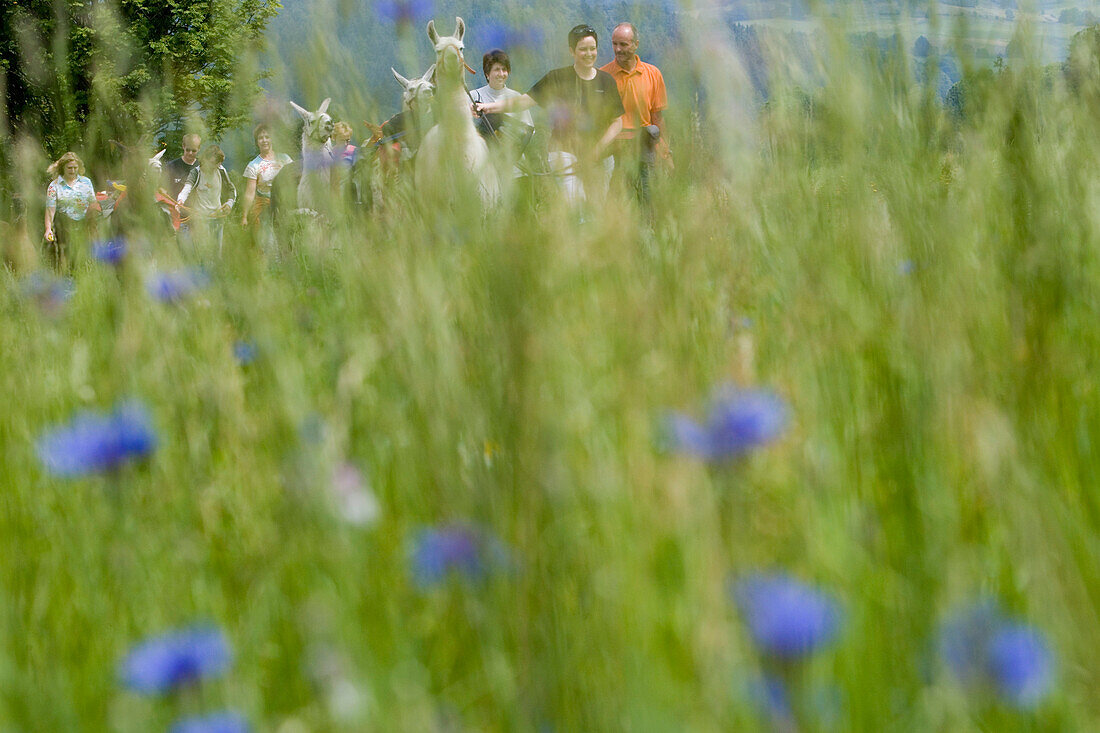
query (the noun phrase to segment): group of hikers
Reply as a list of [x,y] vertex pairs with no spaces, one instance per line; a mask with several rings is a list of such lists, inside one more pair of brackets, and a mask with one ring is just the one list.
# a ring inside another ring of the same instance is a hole
[[[632,184],[642,201],[648,203],[650,178],[658,159],[672,165],[662,116],[668,99],[662,72],[638,57],[639,34],[634,24],[623,22],[612,31],[613,61],[596,68],[598,33],[591,25],[574,26],[567,35],[573,64],[549,71],[524,94],[506,86],[512,69],[507,52],[495,48],[482,56],[486,84],[469,92],[472,112],[484,137],[494,139],[511,126],[534,130],[530,109],[538,105],[549,121],[549,138],[543,163],[570,202],[582,199],[605,194],[615,171]],[[182,155],[161,166],[157,200],[182,240],[196,238],[221,244],[223,223],[237,203],[237,189],[223,164],[226,156],[218,145],[201,146],[201,137],[192,133],[182,137]],[[48,168],[52,180],[47,189],[44,234],[55,252],[64,252],[72,239],[92,236],[98,215],[109,215],[120,196],[118,190],[97,193],[78,155],[69,151]],[[294,162],[289,155],[275,151],[271,130],[263,123],[253,130],[257,153],[243,171],[244,189],[239,223],[244,227],[257,226],[270,218],[273,186],[280,171]],[[369,152],[393,152],[396,146],[414,144],[412,139],[403,140],[402,115],[396,115],[359,148],[351,144],[352,127],[345,122],[335,122],[331,139],[333,161],[349,166]],[[159,155],[149,162],[159,164]]]

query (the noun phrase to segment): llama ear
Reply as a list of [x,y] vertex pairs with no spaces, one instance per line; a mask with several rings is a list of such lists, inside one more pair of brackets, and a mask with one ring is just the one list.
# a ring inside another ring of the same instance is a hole
[[393,68],[391,66],[391,71],[396,79],[402,86],[402,87],[407,89],[411,83],[411,81],[403,76]]
[[303,119],[308,121],[310,117],[310,112],[292,101],[288,102]]
[[331,98],[326,98],[321,104],[317,111],[316,115],[321,115],[326,113],[328,107],[331,101]]
[[434,83],[433,81],[436,70],[436,65],[434,62],[426,71],[421,79],[430,83]]
[[427,26],[427,30],[428,36],[433,45],[437,44],[439,37],[437,32],[435,28],[434,19],[428,22]]
[[464,20],[460,17],[456,17],[456,27],[454,35],[460,42],[464,36],[465,30],[465,25]]

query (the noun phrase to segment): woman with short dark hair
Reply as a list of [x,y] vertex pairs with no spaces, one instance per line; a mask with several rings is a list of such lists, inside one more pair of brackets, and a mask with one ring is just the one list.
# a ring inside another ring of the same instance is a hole
[[598,35],[593,27],[582,23],[569,31],[568,42],[573,59],[572,65],[552,70],[540,79],[526,94],[477,106],[480,111],[490,113],[526,110],[536,105],[545,109],[550,118],[551,132],[549,164],[558,175],[564,194],[571,201],[583,200],[586,194],[580,176],[588,173],[588,165],[596,168],[593,175],[587,175],[590,185],[594,183],[605,193],[615,163],[608,153],[609,146],[621,130],[623,107],[614,78],[595,67]]
[[[521,97],[520,93],[508,87],[507,82],[511,71],[510,60],[507,53],[500,49],[494,49],[483,55],[483,69],[487,84],[472,91],[471,96],[476,103],[485,103],[496,102]],[[535,126],[529,110],[505,113],[512,119],[530,127]],[[487,114],[489,127],[491,131],[499,130],[504,122],[502,113]]]

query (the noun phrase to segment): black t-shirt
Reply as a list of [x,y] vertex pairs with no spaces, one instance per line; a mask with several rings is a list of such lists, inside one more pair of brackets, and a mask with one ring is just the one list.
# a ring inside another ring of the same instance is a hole
[[180,157],[169,162],[164,168],[163,178],[164,177],[163,185],[170,196],[174,199],[178,198],[180,192],[185,184],[188,176],[193,169],[197,167],[198,163],[197,158],[195,163],[190,165],[184,162]]
[[541,107],[546,110],[550,120],[552,143],[557,143],[562,150],[578,154],[595,147],[611,123],[625,112],[615,80],[610,74],[597,69],[595,78],[587,81],[580,79],[572,65],[550,71],[528,91],[528,95]]

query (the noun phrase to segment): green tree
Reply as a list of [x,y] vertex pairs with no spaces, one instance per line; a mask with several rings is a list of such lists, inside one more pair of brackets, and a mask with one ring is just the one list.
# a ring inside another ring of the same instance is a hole
[[281,7],[278,0],[8,0],[0,5],[0,86],[6,102],[7,116],[0,119],[0,135],[25,134],[41,139],[48,154],[113,138],[128,139],[143,136],[179,136],[184,125],[196,125],[214,137],[245,119],[262,75],[250,60],[262,45],[265,26]]

